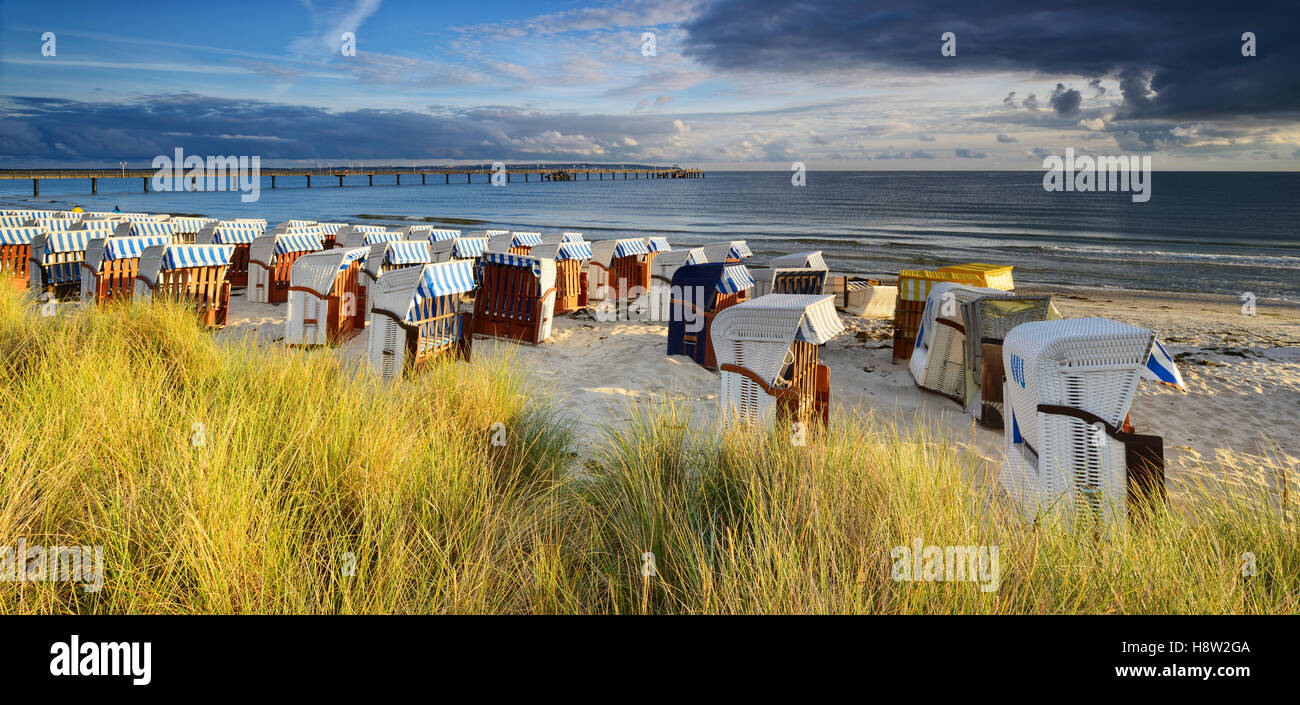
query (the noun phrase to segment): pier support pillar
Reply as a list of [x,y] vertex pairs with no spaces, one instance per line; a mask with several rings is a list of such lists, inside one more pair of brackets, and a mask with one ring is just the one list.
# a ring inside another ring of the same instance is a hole
[[142,177],[143,187],[143,192],[148,193],[149,192],[148,177]]
[[92,177],[91,181],[92,191],[92,195],[97,194],[97,179]]
[[311,188],[311,175],[306,175],[306,180],[307,188]]
[[369,174],[371,175],[368,175],[369,181],[369,186],[373,186],[373,174]]
[[449,173],[445,174],[445,183],[448,184],[449,184],[450,173],[448,172]]
[[471,174],[472,173],[468,172],[466,174],[467,179],[467,183],[471,183]]
[[427,174],[421,174],[421,176],[422,182],[421,180],[422,185],[426,185],[427,184],[426,179]]
[[344,177],[341,175],[338,176],[339,186],[340,188],[343,187],[343,181]]
[[274,189],[276,188],[276,177],[277,176],[273,175],[269,178],[271,178],[271,188]]
[[33,196],[39,196],[39,179],[33,179]]
[[396,174],[396,185],[400,186],[400,174]]

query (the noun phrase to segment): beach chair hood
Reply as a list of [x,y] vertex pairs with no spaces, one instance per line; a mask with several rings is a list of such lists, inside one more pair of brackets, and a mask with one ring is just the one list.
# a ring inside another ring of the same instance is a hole
[[769,266],[773,269],[828,269],[822,255],[822,251],[809,251],[780,256],[772,259]]

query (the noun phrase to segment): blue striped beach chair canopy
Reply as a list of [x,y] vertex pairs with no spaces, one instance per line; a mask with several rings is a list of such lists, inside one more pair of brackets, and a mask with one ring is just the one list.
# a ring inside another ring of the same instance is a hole
[[275,236],[274,254],[288,254],[300,252],[313,252],[321,250],[323,246],[320,236],[313,234],[280,234]]
[[364,237],[361,244],[366,247],[380,243],[391,243],[402,239],[402,234],[398,232],[390,232],[385,230],[377,231],[365,232]]
[[176,233],[189,234],[196,234],[204,227],[210,224],[218,222],[217,220],[208,218],[192,217],[175,217],[168,221],[174,225]]
[[317,224],[326,235],[335,236],[339,233],[340,229],[346,225],[346,223],[329,223],[323,222]]
[[102,239],[106,238],[99,231],[71,230],[63,233],[48,233],[45,239],[45,251],[47,255],[59,253],[82,252],[86,250],[88,241],[92,239]]
[[235,218],[230,220],[230,222],[241,223],[246,223],[255,225],[263,231],[265,231],[268,225],[268,221],[263,218]]
[[456,238],[461,236],[461,231],[457,229],[445,229],[431,228],[427,233],[427,240],[435,242]]
[[161,234],[157,235],[122,237],[113,237],[104,239],[104,249],[102,261],[138,258],[146,247],[170,244],[171,240],[171,234]]
[[532,247],[542,244],[541,234],[534,232],[512,232],[511,247]]
[[386,248],[384,252],[384,259],[387,264],[398,265],[404,265],[424,263],[429,263],[431,255],[427,241],[417,240],[409,241],[395,241],[386,243]]
[[736,240],[711,243],[702,246],[705,250],[710,262],[721,262],[729,258],[741,260],[752,257],[752,252],[744,240]]
[[648,251],[652,253],[667,252],[673,250],[666,238],[658,236],[653,236],[645,238]]
[[229,244],[233,245],[244,244],[250,244],[263,233],[255,224],[230,222],[222,221],[215,229],[215,241],[220,244]]
[[411,305],[407,312],[407,321],[411,322],[415,305],[423,300],[473,291],[476,285],[473,274],[473,263],[469,261],[452,261],[425,265]]
[[613,252],[613,258],[620,258],[624,257],[648,254],[650,251],[646,241],[642,239],[621,239],[617,240]]
[[452,257],[456,259],[471,259],[476,258],[484,254],[487,250],[488,238],[463,237],[459,237],[454,240],[452,247]]
[[141,220],[132,222],[130,231],[132,236],[160,236],[164,235],[169,236],[174,235],[176,231],[174,224],[168,221],[159,221]]
[[167,271],[179,269],[208,266],[229,266],[234,250],[233,245],[219,245],[173,244],[166,247],[162,260],[162,270]]
[[559,244],[554,259],[561,261],[573,259],[580,260],[591,260],[593,256],[589,243],[579,241],[577,242],[567,242]]
[[52,232],[63,232],[72,228],[78,221],[60,218],[36,218],[31,220],[25,225],[39,227]]
[[528,268],[539,278],[542,274],[542,260],[536,257],[514,254],[506,252],[499,252],[485,251],[479,262],[480,267],[490,264],[495,264],[518,268]]
[[732,294],[747,290],[754,286],[755,282],[745,266],[741,264],[729,264],[724,267],[716,286],[718,292],[726,294]]
[[29,245],[34,237],[44,232],[43,228],[33,226],[31,227],[0,227],[0,245]]
[[27,220],[26,216],[10,214],[0,216],[0,227],[22,227]]

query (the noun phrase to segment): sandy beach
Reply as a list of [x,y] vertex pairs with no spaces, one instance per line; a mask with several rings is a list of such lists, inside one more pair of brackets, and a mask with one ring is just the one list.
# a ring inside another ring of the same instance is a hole
[[[1189,391],[1185,392],[1143,381],[1130,413],[1138,432],[1160,434],[1165,440],[1168,482],[1174,498],[1190,482],[1225,488],[1262,483],[1277,492],[1285,481],[1292,493],[1300,490],[1300,305],[1258,301],[1255,316],[1243,315],[1240,302],[1224,296],[1089,289],[1051,289],[1065,317],[1104,316],[1155,330],[1178,363]],[[601,437],[601,430],[626,419],[633,405],[671,399],[703,419],[716,414],[719,377],[685,358],[665,356],[666,324],[634,321],[600,322],[585,312],[557,315],[552,340],[536,347],[476,338],[475,355],[512,354],[547,386],[576,423],[579,445],[589,450]],[[993,477],[1002,459],[1003,433],[974,424],[953,401],[917,387],[904,364],[891,364],[891,321],[840,314],[847,330],[822,349],[822,361],[830,367],[834,404],[837,411],[864,416],[872,414],[907,429],[918,423],[975,454],[986,478]],[[251,304],[237,291],[224,337],[254,335],[261,344],[276,344],[284,329],[285,305]],[[364,358],[367,332],[338,348],[339,355]],[[1022,287],[1021,292],[1043,293],[1041,289]]]

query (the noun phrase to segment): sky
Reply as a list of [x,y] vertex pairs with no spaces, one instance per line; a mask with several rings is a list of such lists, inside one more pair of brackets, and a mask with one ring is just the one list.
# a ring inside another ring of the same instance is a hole
[[[1300,2],[1185,2],[885,0],[874,2],[731,0],[546,1],[224,0],[220,3],[0,1],[0,168],[78,165],[145,166],[161,154],[258,155],[264,164],[423,164],[542,161],[676,164],[707,169],[852,169],[879,170],[1037,170],[1051,154],[1151,155],[1155,170],[1300,170]],[[1247,31],[1253,35],[1253,56],[1242,55]],[[354,52],[346,51],[345,32],[355,37]]]

